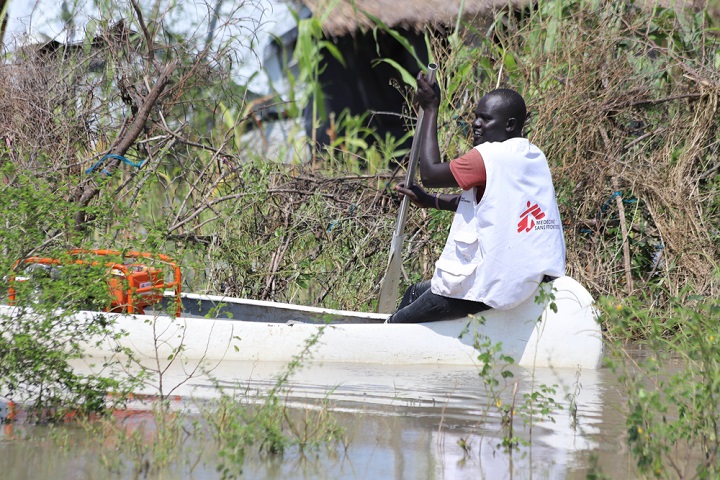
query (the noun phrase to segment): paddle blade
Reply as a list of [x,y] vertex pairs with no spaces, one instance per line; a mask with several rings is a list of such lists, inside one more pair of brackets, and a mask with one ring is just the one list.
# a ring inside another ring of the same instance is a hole
[[378,313],[394,313],[397,305],[399,287],[402,265],[402,236],[394,236],[391,247],[391,251],[385,276],[382,281],[380,295],[377,309]]

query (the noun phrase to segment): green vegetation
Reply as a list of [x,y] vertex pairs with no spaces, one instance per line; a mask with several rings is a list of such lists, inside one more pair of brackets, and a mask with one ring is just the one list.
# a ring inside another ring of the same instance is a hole
[[[684,291],[683,295],[672,299],[669,306],[660,314],[635,298],[618,302],[605,298],[602,305],[604,321],[611,335],[618,340],[614,342],[608,356],[608,364],[617,375],[628,395],[626,419],[627,440],[640,473],[657,478],[716,478],[720,472],[720,438],[718,434],[718,398],[720,394],[720,364],[717,353],[720,331],[717,320],[720,316],[720,301],[716,298],[707,298]],[[643,339],[633,342],[633,347],[645,351],[645,355],[632,355],[627,351],[625,342],[638,335]]]
[[[60,258],[73,248],[106,248],[169,253],[177,259],[187,273],[186,290],[373,311],[395,220],[395,205],[389,188],[400,175],[389,160],[401,157],[400,139],[387,137],[370,147],[357,136],[372,136],[363,117],[338,114],[338,136],[323,150],[291,140],[279,148],[278,160],[250,147],[248,138],[266,128],[258,106],[267,100],[297,120],[305,102],[312,102],[314,118],[323,115],[316,76],[323,69],[319,53],[340,55],[322,34],[320,19],[299,20],[302,34],[294,55],[299,67],[291,99],[258,99],[233,77],[228,60],[237,47],[251,44],[235,27],[247,19],[239,9],[227,23],[206,28],[210,36],[187,37],[169,27],[161,13],[132,1],[127,9],[110,2],[97,2],[104,16],[88,27],[82,45],[51,50],[28,47],[7,55],[0,71],[0,231],[2,291],[14,285],[21,316],[0,322],[0,390],[56,416],[66,409],[100,410],[106,405],[108,390],[121,402],[132,388],[111,378],[77,376],[68,363],[81,355],[83,341],[110,331],[102,314],[77,324],[71,314],[108,301],[104,268],[68,266],[61,269],[18,269],[15,261],[32,256]],[[691,461],[698,479],[717,475],[717,332],[720,243],[720,113],[720,55],[717,16],[708,10],[682,11],[637,3],[561,0],[540,2],[524,12],[499,11],[487,29],[466,24],[444,39],[428,34],[443,96],[440,115],[442,149],[451,158],[469,149],[468,127],[476,100],[495,86],[513,87],[525,95],[531,113],[527,134],[550,159],[562,210],[568,247],[568,272],[599,298],[613,363],[628,388],[628,440],[642,475],[681,477],[680,460]],[[268,452],[282,451],[285,439],[278,431],[286,416],[276,405],[257,407],[251,418],[268,420],[248,433],[234,402],[218,406],[234,415],[218,427],[240,450],[226,450],[228,475],[239,472],[246,446],[260,442]],[[406,283],[429,277],[451,218],[439,211],[414,211],[406,228]],[[524,400],[528,419],[548,413],[554,391],[543,386]],[[626,340],[643,341],[653,353],[629,370],[622,353]],[[698,459],[674,459],[671,446],[683,442],[702,449]],[[669,357],[682,364],[682,374],[659,371]],[[481,345],[481,355],[494,355],[494,345]],[[330,426],[318,438],[336,438]],[[32,282],[13,281],[14,276],[32,276]],[[510,430],[506,447],[519,442]],[[268,434],[258,441],[257,428]]]

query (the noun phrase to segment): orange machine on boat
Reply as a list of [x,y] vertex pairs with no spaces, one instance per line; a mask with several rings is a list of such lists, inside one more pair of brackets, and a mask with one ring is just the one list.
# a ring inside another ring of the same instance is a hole
[[[92,250],[76,249],[68,252],[69,256],[75,258],[63,261],[57,258],[43,257],[29,257],[18,261],[13,265],[13,270],[23,264],[29,265],[36,264],[51,266],[60,266],[71,263],[78,265],[90,265],[94,266],[103,265],[101,261],[77,257],[98,256],[111,256],[124,258],[122,263],[109,262],[103,264],[108,268],[108,277],[107,281],[110,295],[110,304],[106,311],[134,314],[144,314],[146,307],[159,303],[162,299],[164,290],[173,288],[177,305],[176,316],[181,314],[181,290],[182,276],[179,266],[167,255],[142,252],[123,252],[112,250]],[[148,266],[136,260],[146,259],[155,265],[159,263],[170,267],[173,272],[173,281],[165,282],[163,267]],[[16,292],[11,284],[15,281],[22,281],[18,278],[11,277],[8,298],[10,304],[14,304]]]

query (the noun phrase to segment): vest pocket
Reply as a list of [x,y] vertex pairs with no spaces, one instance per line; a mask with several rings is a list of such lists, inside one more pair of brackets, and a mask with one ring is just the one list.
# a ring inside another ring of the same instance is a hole
[[468,262],[473,260],[476,254],[478,247],[478,239],[476,234],[472,232],[457,232],[453,238],[455,245],[458,258],[464,262]]
[[436,263],[436,269],[432,284],[434,293],[446,296],[457,296],[465,294],[472,285],[475,277],[476,264],[466,264],[441,258]]

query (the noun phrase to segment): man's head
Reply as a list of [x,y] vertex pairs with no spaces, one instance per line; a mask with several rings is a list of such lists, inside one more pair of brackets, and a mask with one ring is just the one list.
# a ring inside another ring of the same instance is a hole
[[473,142],[475,146],[485,142],[498,142],[513,138],[522,136],[522,131],[526,117],[526,107],[522,96],[513,90],[509,89],[496,89],[483,96],[475,109],[475,119],[472,123],[473,131]]

